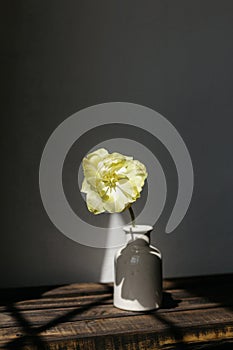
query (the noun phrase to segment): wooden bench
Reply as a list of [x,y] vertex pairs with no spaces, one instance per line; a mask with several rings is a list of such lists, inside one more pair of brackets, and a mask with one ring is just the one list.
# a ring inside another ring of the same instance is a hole
[[1,308],[0,321],[0,349],[59,349],[102,350],[123,349],[127,350],[170,349],[233,349],[233,275],[222,275],[205,277],[164,280],[163,307],[157,311],[140,313],[123,311],[113,307],[112,302],[112,284],[88,283],[74,284],[61,286],[13,289],[5,289],[0,291]]

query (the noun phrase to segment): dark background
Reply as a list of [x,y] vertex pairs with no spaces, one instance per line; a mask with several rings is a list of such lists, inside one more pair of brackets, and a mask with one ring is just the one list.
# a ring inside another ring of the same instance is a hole
[[165,116],[176,128],[182,136],[190,152],[194,167],[195,189],[190,209],[184,220],[172,235],[167,236],[158,233],[157,241],[164,254],[164,272],[166,276],[179,276],[233,272],[232,244],[233,171],[232,152],[233,148],[232,127],[233,97],[233,2],[224,0],[135,1],[62,1],[16,0],[1,2],[1,103],[2,131],[1,135],[2,163],[1,169],[2,179],[2,227],[0,245],[1,286],[13,286],[49,284],[88,280],[98,280],[102,250],[82,246],[68,239],[54,227],[47,216],[40,198],[38,182],[39,163],[43,149],[51,133],[64,119],[81,109],[104,102],[121,101],[136,103],[150,107]]

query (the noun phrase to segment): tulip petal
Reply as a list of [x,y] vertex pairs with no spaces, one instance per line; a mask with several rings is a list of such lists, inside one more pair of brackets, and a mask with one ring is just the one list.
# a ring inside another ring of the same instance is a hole
[[105,211],[103,204],[103,202],[100,196],[94,191],[90,190],[87,194],[86,199],[87,206],[89,211],[95,214],[99,214]]
[[88,193],[91,189],[91,187],[88,183],[85,177],[82,184],[81,191],[83,193]]

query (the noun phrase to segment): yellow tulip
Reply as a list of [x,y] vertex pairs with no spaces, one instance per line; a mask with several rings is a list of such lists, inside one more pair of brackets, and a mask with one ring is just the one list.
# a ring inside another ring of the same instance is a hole
[[115,153],[109,154],[107,150],[103,148],[101,148],[89,154],[83,159],[82,163],[84,174],[84,179],[82,185],[81,192],[85,193],[87,206],[89,211],[95,214],[99,214],[105,212],[105,211],[110,213],[121,212],[128,207],[139,198],[147,175],[146,167],[140,162],[133,159],[133,157],[123,155],[119,153]]

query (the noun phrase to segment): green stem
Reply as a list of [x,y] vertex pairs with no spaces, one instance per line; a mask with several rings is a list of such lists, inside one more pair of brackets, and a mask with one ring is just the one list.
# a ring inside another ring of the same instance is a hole
[[135,227],[135,217],[132,207],[131,206],[128,208],[130,213],[132,226]]

